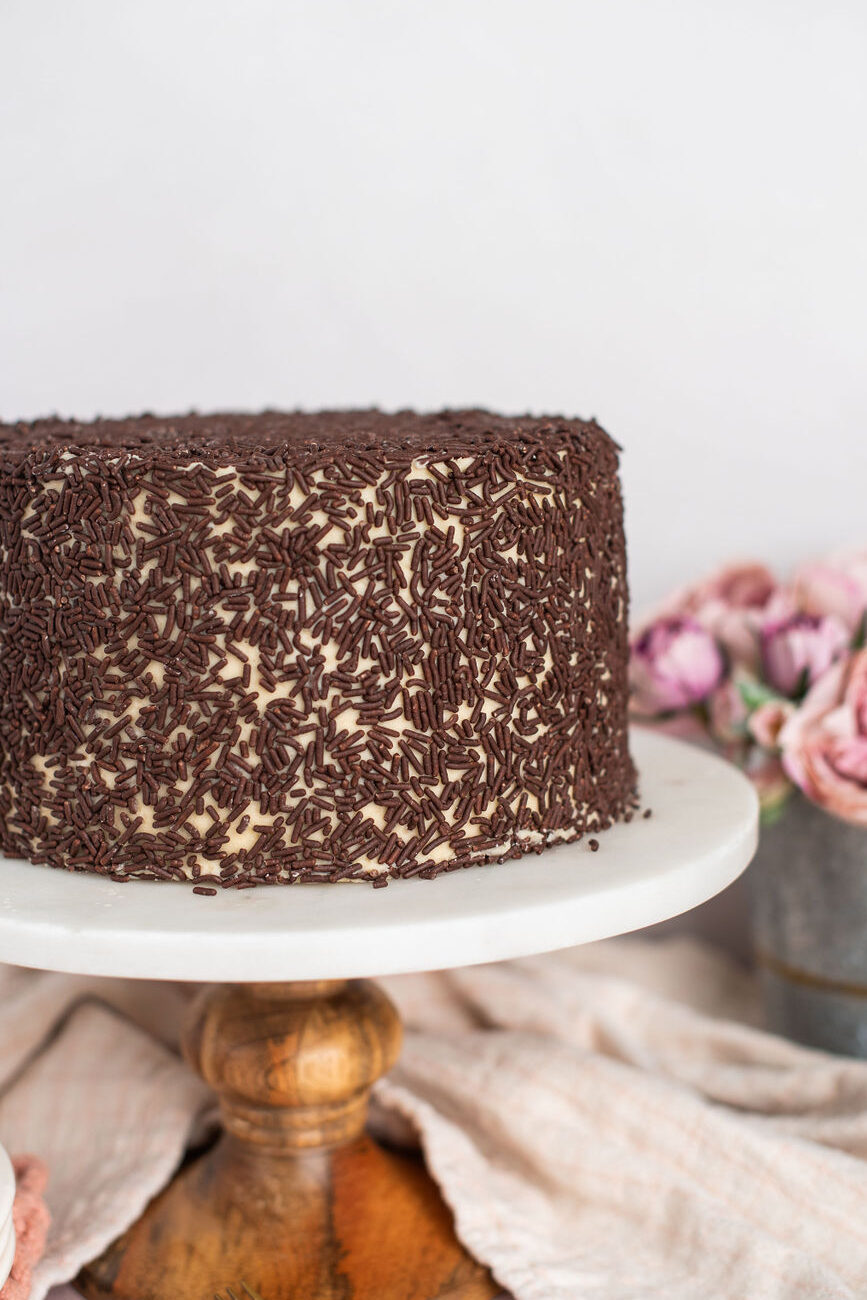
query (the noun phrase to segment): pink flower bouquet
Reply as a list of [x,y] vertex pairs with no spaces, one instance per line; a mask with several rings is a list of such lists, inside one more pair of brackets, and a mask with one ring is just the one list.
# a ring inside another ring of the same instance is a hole
[[856,825],[867,826],[867,650],[863,649],[867,627],[867,552],[841,554],[802,568],[790,583],[780,584],[764,565],[749,563],[725,568],[695,586],[680,591],[638,629],[632,641],[630,672],[633,714],[641,721],[714,745],[749,773],[759,792],[766,821],[777,817],[794,785],[826,811]]

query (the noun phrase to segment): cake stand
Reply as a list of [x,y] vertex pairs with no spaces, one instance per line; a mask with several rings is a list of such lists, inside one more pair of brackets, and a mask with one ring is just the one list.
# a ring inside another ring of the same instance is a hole
[[219,1096],[224,1133],[206,1154],[186,1165],[133,1226],[79,1277],[76,1286],[90,1299],[173,1300],[230,1294],[273,1300],[485,1300],[499,1292],[489,1273],[463,1250],[438,1191],[419,1160],[379,1147],[364,1131],[369,1089],[397,1058],[401,1034],[397,1012],[370,976],[447,968],[536,954],[633,930],[691,909],[728,885],[747,866],[757,840],[757,800],[742,774],[711,755],[649,732],[635,731],[631,742],[640,773],[642,806],[653,810],[600,835],[596,853],[587,840],[488,868],[477,867],[425,880],[392,881],[387,888],[324,885],[227,891],[208,898],[165,882],[120,884],[17,862],[0,862],[0,960],[41,968],[96,975],[214,982],[197,1000],[185,1041],[186,1056]]

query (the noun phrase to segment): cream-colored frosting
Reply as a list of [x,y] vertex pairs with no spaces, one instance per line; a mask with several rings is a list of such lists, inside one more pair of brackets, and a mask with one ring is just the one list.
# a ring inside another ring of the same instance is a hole
[[[277,814],[257,812],[242,829],[242,810],[234,814],[207,795],[203,812],[188,812],[184,825],[203,833],[211,829],[216,818],[228,839],[223,848],[226,853],[255,849],[260,833],[252,827],[272,824]],[[338,687],[324,680],[339,663],[337,638],[327,641],[310,643],[305,647],[310,654],[321,654],[323,660],[314,707],[324,706],[348,734],[366,727],[353,703],[345,699]],[[256,715],[240,719],[235,748],[250,742],[268,704],[288,690],[280,682],[270,688],[260,671],[260,650],[255,643],[235,638],[232,643],[246,658],[250,671],[249,692],[256,696]],[[147,505],[147,483],[129,504],[128,524],[135,540],[151,540],[153,521]],[[133,808],[115,809],[115,827],[120,834],[130,815],[141,817],[140,833],[156,832],[153,803],[145,802],[143,791],[139,790]],[[148,703],[147,697],[130,701],[124,716],[124,739],[133,742],[146,734],[139,714]],[[530,812],[539,810],[535,794],[518,789],[487,802],[482,815],[492,814],[498,802],[516,811],[522,799]],[[328,544],[341,542],[344,531],[323,512],[314,512],[311,523],[328,529],[318,543],[322,568]],[[216,683],[236,678],[242,664],[219,642],[208,649],[213,664],[228,654],[227,662],[217,674]],[[377,505],[377,485],[362,487],[359,500],[348,506],[351,521],[364,518],[366,504]],[[34,772],[42,782],[47,802],[53,767],[52,759],[34,753],[31,761]],[[227,558],[228,574],[250,579],[257,571],[256,558]],[[570,836],[569,827],[553,833],[526,830],[517,837],[524,846]],[[418,666],[400,677],[401,692],[428,689],[425,679]],[[152,689],[158,689],[164,681],[164,664],[157,658],[151,658],[145,673],[137,675],[146,683],[149,674]],[[612,677],[607,664],[597,663],[597,703],[603,708],[609,703],[605,687]],[[111,724],[118,722],[114,710],[115,696],[107,690],[104,701],[95,703],[95,716]],[[381,828],[386,823],[386,811],[374,802],[359,808],[373,826]],[[412,726],[400,708],[401,693],[387,725],[401,735]],[[472,715],[472,707],[464,701],[445,711],[446,724],[463,721]],[[457,513],[444,522],[437,518],[439,528],[452,528],[456,545],[460,548],[464,539],[464,527]],[[454,848],[444,841],[423,855],[428,862],[441,862],[454,855]],[[552,498],[536,484],[524,483],[525,500],[534,497],[539,505]],[[500,556],[520,576],[521,560],[516,543]],[[409,472],[413,481],[433,477],[425,461],[416,459]],[[315,795],[320,786],[314,773],[308,785],[302,765],[294,784]],[[590,610],[589,588],[594,575],[588,567],[578,599],[586,610]],[[221,520],[215,516],[212,534],[229,536],[234,525],[231,516]],[[333,813],[329,822],[312,833],[315,838],[324,843],[335,826]],[[371,546],[378,537],[392,537],[385,519],[379,527],[370,526]],[[296,482],[291,493],[292,504],[299,507],[309,494]],[[361,859],[358,865],[370,874],[387,870],[374,860]],[[314,490],[326,485],[322,470],[308,476],[308,487]],[[589,828],[598,822],[598,814],[587,804],[580,810]],[[84,769],[93,761],[86,745],[80,747],[78,761]],[[174,781],[172,789],[177,797],[194,782],[192,771],[186,783]],[[172,747],[185,731],[179,728],[165,736],[165,747]],[[550,649],[546,649],[540,675],[549,673],[553,663]],[[482,717],[489,721],[496,706],[487,698],[482,706]],[[35,514],[32,505],[22,521],[25,539]],[[357,673],[376,667],[377,660],[360,658]],[[124,777],[104,770],[100,777],[110,786]],[[394,831],[404,843],[414,833],[399,825]],[[510,490],[510,483],[491,491],[491,502]],[[157,632],[165,630],[167,614],[154,616]],[[171,492],[167,505],[184,505],[184,497]],[[624,619],[624,600],[617,594],[617,620]],[[155,557],[144,562],[143,577],[158,563]],[[466,555],[462,562],[465,583],[471,580]],[[537,715],[535,736],[541,736],[545,725]],[[192,578],[192,596],[201,587],[201,577]],[[530,676],[517,676],[518,687],[530,684]],[[455,825],[452,809],[443,814],[449,825]],[[475,673],[478,665],[465,659],[461,663]],[[203,871],[213,871],[213,865],[203,861],[200,865]],[[106,576],[93,578],[94,584],[112,580]],[[221,468],[222,477],[240,471]],[[381,591],[385,584],[378,580],[374,591]],[[574,512],[576,502],[562,503]],[[492,678],[492,686],[499,682],[499,671]],[[141,643],[136,635],[131,643],[140,648]],[[290,581],[287,594],[292,596],[294,586]],[[457,465],[471,464],[469,457]],[[63,473],[61,469],[57,482],[59,488]],[[441,781],[433,791],[443,790]]]

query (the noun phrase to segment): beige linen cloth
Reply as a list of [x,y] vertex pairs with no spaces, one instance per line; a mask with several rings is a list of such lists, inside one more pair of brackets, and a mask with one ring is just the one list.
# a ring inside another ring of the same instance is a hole
[[[373,1122],[381,1129],[419,1133],[431,1169],[453,1209],[461,1238],[518,1300],[807,1300],[867,1297],[867,1065],[804,1050],[759,1031],[752,979],[719,955],[691,940],[624,939],[539,958],[385,981],[407,1020],[406,1044],[399,1064],[377,1090]],[[51,1166],[48,1200],[53,1217],[46,1254],[35,1274],[34,1300],[71,1276],[129,1223],[170,1176],[192,1134],[206,1122],[210,1099],[173,1051],[188,992],[176,986],[83,980],[5,968],[0,974],[0,1139],[11,1152],[33,1151]]]

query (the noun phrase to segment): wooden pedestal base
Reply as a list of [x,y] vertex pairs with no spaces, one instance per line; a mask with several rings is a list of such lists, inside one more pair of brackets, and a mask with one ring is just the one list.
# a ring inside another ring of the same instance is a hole
[[151,1203],[140,1220],[79,1276],[76,1287],[89,1300],[208,1300],[229,1295],[277,1300],[489,1300],[499,1291],[487,1271],[469,1257],[454,1235],[451,1216],[419,1159],[381,1149],[363,1132],[370,1086],[396,1061],[401,1037],[398,1015],[384,993],[370,981],[219,986],[203,994],[184,1047],[190,1060],[219,1095],[225,1132],[213,1149],[187,1168]]

